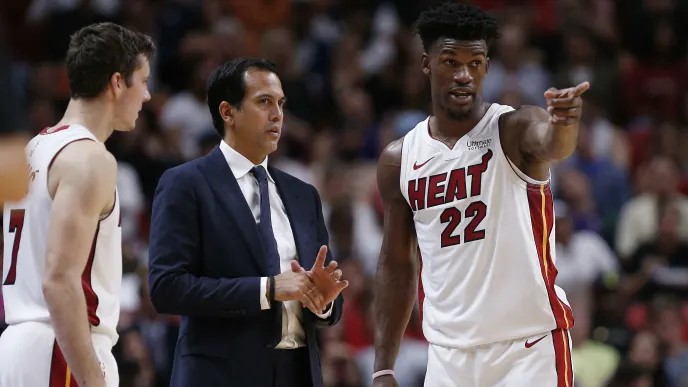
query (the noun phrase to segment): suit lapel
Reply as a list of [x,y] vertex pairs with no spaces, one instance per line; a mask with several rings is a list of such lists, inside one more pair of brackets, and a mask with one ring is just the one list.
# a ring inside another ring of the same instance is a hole
[[311,220],[303,215],[309,213],[303,210],[303,197],[293,184],[289,184],[286,182],[282,172],[273,168],[269,167],[270,174],[275,181],[277,188],[286,211],[287,216],[290,222],[297,250],[298,260],[303,268],[310,270],[315,260],[315,255],[308,250],[308,230],[313,228],[309,226]]
[[245,198],[239,187],[239,186],[220,149],[217,147],[205,157],[205,161],[199,166],[209,183],[210,187],[227,216],[234,221],[241,235],[246,242],[253,257],[260,270],[261,273],[267,273],[265,254],[262,248],[259,237],[259,231],[253,215]]

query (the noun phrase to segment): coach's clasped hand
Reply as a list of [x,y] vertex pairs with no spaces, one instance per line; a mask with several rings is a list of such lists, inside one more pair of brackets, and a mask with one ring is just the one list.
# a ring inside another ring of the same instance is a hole
[[291,262],[291,272],[285,272],[276,276],[268,282],[267,296],[270,300],[285,301],[298,300],[307,308],[316,314],[322,314],[326,308],[348,285],[348,280],[341,280],[342,273],[336,261],[331,261],[326,267],[324,264],[327,253],[327,246],[322,245],[311,270],[307,271],[295,260]]
[[320,310],[319,308],[325,305],[323,297],[316,289],[305,272],[284,272],[274,277],[274,296],[268,291],[268,296],[269,300],[286,301],[298,300],[306,307],[312,311]]
[[324,244],[320,248],[312,269],[307,271],[299,265],[298,261],[292,261],[291,264],[292,273],[297,274],[305,274],[310,280],[311,284],[315,290],[311,290],[318,296],[314,296],[319,300],[322,300],[322,304],[314,303],[315,309],[311,308],[308,304],[302,302],[305,306],[315,314],[319,314],[323,313],[329,304],[335,300],[342,290],[346,288],[349,284],[347,280],[341,280],[342,272],[338,267],[337,262],[333,260],[326,266],[324,265],[328,249]]

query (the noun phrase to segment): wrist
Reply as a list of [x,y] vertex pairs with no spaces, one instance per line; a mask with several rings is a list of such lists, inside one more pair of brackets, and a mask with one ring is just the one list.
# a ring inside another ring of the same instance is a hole
[[272,301],[275,301],[275,277],[271,275],[268,279],[268,288],[269,286],[268,293],[268,299],[272,304]]
[[372,378],[373,380],[379,377],[386,376],[390,376],[394,377],[394,370],[390,369],[385,369],[374,372],[372,375]]
[[264,298],[267,302],[267,304],[268,310],[271,305],[271,298],[272,298],[270,290],[271,290],[270,283],[272,277],[266,277],[265,286],[265,290],[264,288],[265,294],[265,298]]

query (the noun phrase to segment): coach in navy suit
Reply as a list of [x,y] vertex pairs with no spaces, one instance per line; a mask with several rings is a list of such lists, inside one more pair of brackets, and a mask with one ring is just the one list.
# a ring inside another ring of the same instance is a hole
[[335,325],[341,317],[343,301],[340,292],[348,285],[327,250],[328,239],[318,194],[314,187],[268,165],[267,156],[276,149],[282,127],[284,96],[279,78],[272,63],[258,59],[238,59],[220,66],[208,80],[208,103],[215,127],[224,139],[220,145],[206,156],[166,171],[160,179],[153,202],[149,266],[150,296],[159,313],[182,315],[182,321],[175,353],[171,386],[321,387],[322,379],[317,328]]

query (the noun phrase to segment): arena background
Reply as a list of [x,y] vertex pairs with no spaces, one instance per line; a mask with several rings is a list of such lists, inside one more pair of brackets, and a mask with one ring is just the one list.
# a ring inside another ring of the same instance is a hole
[[[410,26],[420,10],[435,1],[411,0],[5,0],[0,3],[0,70],[7,80],[2,89],[3,121],[30,135],[58,120],[69,99],[68,82],[62,61],[70,33],[91,22],[109,20],[152,35],[160,49],[152,66],[152,100],[146,104],[133,133],[114,135],[107,145],[119,161],[118,185],[123,210],[124,270],[120,340],[115,349],[123,386],[151,387],[168,385],[179,318],[156,314],[149,301],[145,282],[150,204],[159,176],[166,169],[207,152],[218,143],[204,99],[205,79],[215,65],[238,56],[263,56],[277,63],[288,100],[282,143],[269,161],[320,189],[333,251],[351,285],[347,290],[343,321],[335,328],[324,330],[323,370],[326,386],[369,386],[373,358],[371,304],[371,285],[381,241],[381,203],[375,184],[375,160],[385,145],[402,136],[429,113],[428,83],[420,71],[420,45]],[[490,71],[484,85],[484,99],[516,106],[544,104],[543,92],[549,87],[566,87],[590,80],[576,154],[553,168],[553,185],[556,196],[559,283],[568,293],[576,317],[573,339],[577,386],[688,386],[688,91],[688,0],[478,0],[473,1],[499,18],[504,36],[493,49]],[[420,386],[425,371],[426,349],[416,312],[408,328],[396,366],[401,386]]]

